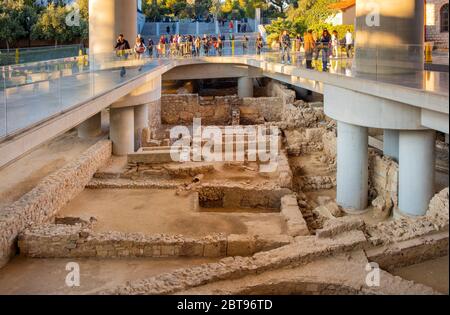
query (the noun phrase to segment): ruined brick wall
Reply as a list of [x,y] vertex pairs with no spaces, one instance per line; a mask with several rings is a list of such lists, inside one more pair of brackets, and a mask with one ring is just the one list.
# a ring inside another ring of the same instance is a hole
[[160,128],[161,126],[161,100],[157,100],[148,104],[149,118],[149,129],[152,130],[156,130]]
[[266,94],[270,97],[277,97],[281,98],[283,105],[292,104],[294,103],[296,99],[296,95],[294,90],[292,90],[288,89],[285,85],[279,82],[272,80],[268,83],[268,84],[266,88]]
[[435,48],[442,49],[448,49],[449,45],[449,32],[441,32],[441,9],[444,5],[449,3],[448,0],[427,0],[426,7],[427,24],[426,29],[426,41],[433,42],[435,43]]
[[203,237],[196,238],[177,235],[164,235],[160,234],[148,235],[137,233],[108,232],[102,233],[96,233],[89,227],[78,225],[43,225],[28,229],[20,235],[19,246],[22,255],[37,258],[111,258],[134,257],[152,257],[156,258],[165,257],[222,257],[238,255],[243,256],[250,256],[257,252],[272,249],[289,244],[292,240],[288,235],[271,235],[267,236],[247,235],[234,235],[214,234]]
[[282,117],[283,107],[283,101],[281,97],[261,97],[259,98],[243,98],[242,103],[239,108],[240,108],[240,118],[241,124],[247,125],[256,124],[260,124],[266,122],[274,122],[281,121]]
[[202,118],[202,123],[206,125],[224,125],[231,121],[231,114],[233,106],[237,106],[241,103],[239,99],[236,95],[228,96],[200,96],[197,94],[184,94],[176,95],[162,95],[161,102],[161,119],[162,123],[171,125],[180,124],[191,125],[194,118]]
[[20,199],[11,205],[0,210],[0,267],[4,266],[15,252],[17,237],[19,233],[32,224],[40,224],[48,222],[56,215],[58,211],[83,190],[99,167],[103,165],[111,157],[112,151],[112,145],[111,141],[103,140],[97,143],[87,150],[77,159],[71,162],[59,170],[43,179],[35,188],[26,194]]
[[388,157],[383,156],[374,150],[369,150],[369,186],[371,198],[372,200],[378,197],[383,197],[388,203],[392,202],[391,208],[398,205],[398,184],[399,168],[397,163]]
[[322,138],[324,157],[324,161],[329,164],[331,169],[336,169],[337,146],[337,137],[336,132],[334,129],[333,131],[329,131],[323,134]]

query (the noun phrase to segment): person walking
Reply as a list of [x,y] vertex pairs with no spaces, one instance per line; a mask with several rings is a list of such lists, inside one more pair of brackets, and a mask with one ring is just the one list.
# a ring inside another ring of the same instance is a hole
[[220,36],[218,36],[217,41],[217,51],[219,56],[222,56],[223,54],[223,44],[222,40]]
[[136,59],[140,60],[146,51],[146,47],[145,45],[140,37],[137,37],[135,43],[134,50],[136,58]]
[[[118,38],[115,46],[115,50],[118,57],[120,58],[125,57],[123,58],[127,59],[128,55],[127,55],[130,48],[129,42],[125,39],[123,34],[120,34]],[[126,73],[126,69],[124,66],[121,68],[120,75],[121,77],[125,77]]]
[[304,45],[306,64],[306,68],[309,69],[313,69],[312,64],[313,56],[315,48],[315,41],[313,37],[313,30],[309,30],[305,33],[304,38]]
[[197,36],[195,40],[194,47],[195,45],[195,56],[198,57],[200,56],[201,44],[201,40],[199,36]]
[[242,45],[243,51],[243,55],[246,55],[248,51],[248,47],[249,41],[248,37],[245,35],[244,34]]
[[149,38],[148,42],[148,46],[147,47],[148,53],[151,59],[153,57],[154,47],[154,42],[152,38]]
[[332,50],[332,54],[333,58],[339,58],[339,47],[340,49],[338,33],[335,29],[332,34],[331,40]]
[[258,33],[256,40],[256,49],[257,55],[261,55],[262,50],[264,45],[263,39],[260,33]]
[[163,58],[164,56],[165,58],[165,52],[166,40],[164,36],[162,36],[160,37],[159,46],[159,50],[158,48],[159,53],[159,57]]
[[352,58],[353,56],[352,52],[353,44],[353,35],[349,29],[348,29],[346,33],[345,40],[347,56],[347,58]]
[[209,42],[208,38],[205,34],[202,40],[203,48],[204,55],[207,56],[209,55]]
[[328,30],[324,29],[321,37],[320,42],[322,50],[322,62],[323,70],[324,72],[328,71],[329,58],[329,54],[331,43],[331,36]]
[[115,49],[118,54],[124,56],[122,55],[126,55],[126,51],[130,50],[130,46],[129,42],[125,39],[123,34],[120,34],[116,42]]
[[290,54],[291,46],[291,40],[289,34],[287,30],[284,30],[280,38],[280,42],[282,57],[282,64],[285,64],[287,61],[287,64],[291,64],[291,58]]

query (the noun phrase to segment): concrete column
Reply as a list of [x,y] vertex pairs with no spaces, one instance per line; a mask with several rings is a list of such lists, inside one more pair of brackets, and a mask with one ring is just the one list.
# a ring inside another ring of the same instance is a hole
[[240,77],[242,78],[238,78],[238,96],[241,98],[249,97],[253,97],[253,79],[248,77]]
[[131,47],[134,47],[135,39],[137,35],[137,1],[130,1],[116,0],[116,17],[115,30],[116,34],[123,33],[125,38],[129,41]]
[[134,127],[135,151],[136,151],[141,147],[142,131],[143,129],[148,127],[149,123],[149,115],[148,117],[149,109],[148,104],[142,104],[144,105],[140,105],[134,106]]
[[102,130],[101,127],[101,113],[99,113],[95,115],[88,119],[77,127],[78,136],[83,139],[87,139],[94,138],[100,135]]
[[92,57],[94,54],[110,53],[114,50],[115,41],[117,37],[115,27],[116,20],[115,16],[116,8],[116,0],[89,0],[89,52]]
[[355,63],[357,72],[376,74],[407,73],[424,70],[424,0],[398,0],[392,1],[380,0],[362,1],[356,1],[356,36]]
[[425,215],[429,205],[429,203],[435,192],[434,186],[435,180],[435,142],[436,136],[435,131],[425,130],[419,131],[400,131],[399,144],[399,210],[401,214],[405,214],[409,216],[420,216]]
[[399,159],[399,131],[397,130],[385,129],[384,132],[383,143],[383,147],[384,155],[388,156],[392,158],[396,161],[400,160]]
[[176,22],[176,34],[180,34],[180,22],[178,22],[180,21]]
[[134,152],[134,107],[130,106],[131,107],[111,108],[110,115],[110,138],[113,143],[113,154],[120,156],[126,155]]
[[160,34],[160,22],[157,22],[156,25],[156,34],[159,38]]
[[351,213],[366,209],[368,205],[368,128],[345,123],[338,121],[338,128],[337,151],[337,203]]
[[196,35],[199,36],[200,34],[199,27],[199,23],[200,22],[196,21]]

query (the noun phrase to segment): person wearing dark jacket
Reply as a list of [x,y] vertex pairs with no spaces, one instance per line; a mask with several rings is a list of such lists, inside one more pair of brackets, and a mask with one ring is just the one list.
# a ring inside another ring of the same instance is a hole
[[320,40],[320,43],[322,47],[322,56],[323,72],[328,71],[329,55],[329,51],[331,43],[331,36],[328,30],[326,29],[324,29],[322,36]]
[[291,46],[291,40],[287,30],[285,30],[280,37],[280,45],[282,56],[282,63],[283,65],[286,61],[289,64],[291,64],[291,58],[290,54]]
[[[125,39],[123,34],[120,34],[117,40],[115,47],[116,52],[119,57],[125,56],[123,57],[127,58],[127,51],[130,50],[130,46],[128,41]],[[125,77],[126,73],[126,68],[124,67],[122,67],[120,72],[120,76],[123,77]]]
[[130,49],[130,45],[128,41],[125,39],[123,34],[120,34],[117,40],[115,48],[116,52],[125,53],[125,51]]

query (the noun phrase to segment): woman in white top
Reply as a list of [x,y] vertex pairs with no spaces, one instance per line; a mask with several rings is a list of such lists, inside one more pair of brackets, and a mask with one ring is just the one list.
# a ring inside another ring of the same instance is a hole
[[137,37],[136,40],[135,47],[134,45],[134,50],[136,54],[136,59],[141,59],[143,55],[146,51],[146,47],[143,41],[140,37]]
[[333,58],[339,58],[339,41],[338,34],[336,30],[334,30],[332,34],[331,42],[332,48],[332,54]]

